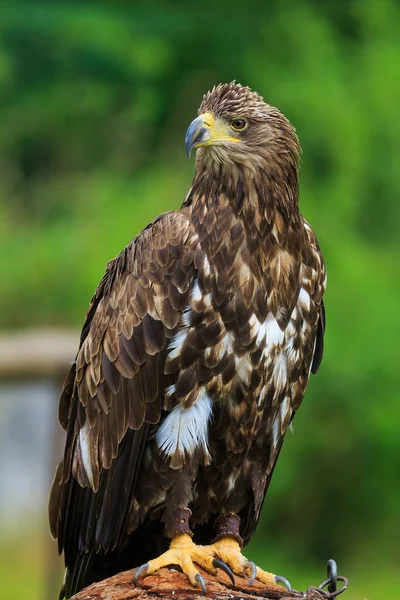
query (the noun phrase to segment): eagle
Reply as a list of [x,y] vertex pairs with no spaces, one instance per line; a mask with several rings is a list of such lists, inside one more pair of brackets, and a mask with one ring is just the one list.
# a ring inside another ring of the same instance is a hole
[[300,148],[295,129],[278,109],[267,104],[258,93],[237,83],[220,84],[204,95],[197,117],[188,128],[185,140],[187,154],[196,149],[195,177],[181,208],[158,216],[111,261],[91,301],[83,327],[77,356],[64,383],[59,405],[59,422],[67,433],[63,458],[57,468],[49,500],[50,529],[66,562],[65,578],[60,597],[68,598],[91,583],[135,566],[134,582],[169,565],[179,565],[194,586],[206,589],[198,567],[215,576],[220,568],[233,579],[235,573],[268,584],[287,581],[258,567],[241,553],[256,529],[264,499],[286,432],[303,399],[310,374],[316,372],[322,359],[325,322],[323,299],[326,277],[324,262],[315,234],[300,212],[298,177]]

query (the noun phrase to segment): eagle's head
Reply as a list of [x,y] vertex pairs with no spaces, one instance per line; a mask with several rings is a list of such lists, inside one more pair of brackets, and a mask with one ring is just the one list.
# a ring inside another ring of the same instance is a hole
[[215,163],[230,166],[236,165],[247,166],[252,169],[273,167],[275,163],[281,167],[287,161],[296,167],[300,149],[295,130],[288,120],[275,108],[265,103],[261,96],[247,87],[232,82],[227,84],[220,84],[204,95],[199,111],[199,115],[190,125],[187,131],[185,140],[188,156],[192,149],[200,149],[197,156],[198,162],[206,167],[210,167]]

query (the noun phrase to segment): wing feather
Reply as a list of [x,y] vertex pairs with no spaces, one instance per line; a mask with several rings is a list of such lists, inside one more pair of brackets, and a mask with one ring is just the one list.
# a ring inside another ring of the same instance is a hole
[[325,309],[323,301],[321,301],[319,312],[317,332],[316,341],[311,370],[312,374],[316,374],[318,370],[322,361],[324,345],[324,337],[326,322]]
[[184,209],[161,216],[145,229],[119,256],[110,262],[91,303],[83,329],[77,358],[65,381],[59,407],[60,423],[67,433],[64,457],[57,470],[50,497],[49,511],[52,534],[58,539],[60,552],[64,550],[67,565],[71,572],[69,583],[70,589],[82,582],[90,562],[88,558],[77,563],[77,554],[94,549],[106,551],[119,543],[128,517],[130,504],[150,426],[160,420],[165,387],[173,382],[173,375],[164,374],[164,365],[169,341],[176,332],[195,272],[193,261],[196,241]]

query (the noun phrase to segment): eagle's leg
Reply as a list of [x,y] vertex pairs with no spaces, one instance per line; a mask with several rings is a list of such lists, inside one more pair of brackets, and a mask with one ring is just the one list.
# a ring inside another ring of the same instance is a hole
[[291,591],[290,583],[284,578],[265,571],[256,566],[254,562],[248,560],[241,552],[243,541],[239,533],[240,517],[234,514],[229,514],[225,515],[221,515],[216,521],[217,534],[211,545],[203,547],[205,551],[210,552],[213,556],[218,558],[228,565],[236,575],[249,577],[250,586],[256,579],[262,583],[269,586],[274,586],[279,583],[283,583]]
[[139,578],[150,575],[162,568],[174,565],[178,565],[188,577],[193,586],[201,587],[205,594],[206,589],[205,583],[202,576],[195,567],[195,563],[211,574],[216,575],[219,569],[224,570],[234,584],[234,577],[230,568],[226,565],[219,558],[214,556],[204,547],[196,545],[192,540],[192,533],[189,527],[189,519],[191,515],[191,510],[187,509],[175,509],[173,522],[170,519],[166,524],[166,533],[171,535],[170,527],[173,524],[174,529],[169,549],[160,556],[137,568],[134,573],[134,583],[136,584]]

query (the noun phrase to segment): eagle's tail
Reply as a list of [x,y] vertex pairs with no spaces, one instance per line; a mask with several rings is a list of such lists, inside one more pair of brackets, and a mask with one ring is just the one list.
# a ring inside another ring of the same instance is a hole
[[131,569],[163,553],[168,549],[169,539],[163,535],[164,525],[160,520],[154,520],[149,519],[134,532],[126,538],[119,547],[106,553],[97,553],[93,550],[89,552],[81,551],[76,556],[73,563],[69,562],[60,594],[59,600],[67,599],[93,583],[100,581],[124,571]]
[[94,551],[90,552],[83,552],[79,553],[73,565],[66,569],[64,581],[60,593],[59,600],[70,598],[84,588],[98,580],[93,570]]

